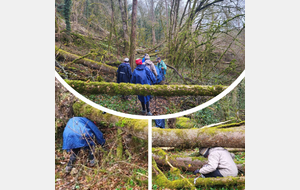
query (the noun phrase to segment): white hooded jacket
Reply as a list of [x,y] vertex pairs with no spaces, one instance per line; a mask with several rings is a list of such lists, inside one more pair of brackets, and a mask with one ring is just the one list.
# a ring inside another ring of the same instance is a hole
[[201,168],[199,172],[202,174],[207,174],[216,170],[217,168],[223,176],[223,177],[230,176],[236,177],[238,173],[238,169],[232,158],[231,154],[225,149],[221,147],[214,147],[216,148],[211,148],[209,151],[208,160],[208,164],[205,165]]

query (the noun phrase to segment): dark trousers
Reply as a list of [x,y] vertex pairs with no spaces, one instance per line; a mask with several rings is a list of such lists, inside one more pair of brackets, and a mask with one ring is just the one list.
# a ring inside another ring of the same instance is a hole
[[141,101],[143,111],[145,111],[147,108],[147,112],[150,112],[149,104],[149,100],[146,104],[142,102]]
[[72,155],[71,153],[70,159],[68,163],[68,166],[73,166],[74,162],[75,162],[78,155],[81,149],[88,149],[89,151],[89,157],[88,155],[89,160],[93,160],[94,158],[94,156],[92,152],[89,147],[84,147],[86,148],[78,148],[70,150],[72,151]]
[[218,169],[212,172],[207,174],[203,174],[206,178],[213,177],[223,177],[221,173],[220,173]]

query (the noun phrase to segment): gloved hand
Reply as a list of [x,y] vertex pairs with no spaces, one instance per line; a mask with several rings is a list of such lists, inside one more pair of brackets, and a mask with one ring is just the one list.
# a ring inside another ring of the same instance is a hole
[[199,174],[199,169],[195,170],[193,173],[195,176],[198,172]]

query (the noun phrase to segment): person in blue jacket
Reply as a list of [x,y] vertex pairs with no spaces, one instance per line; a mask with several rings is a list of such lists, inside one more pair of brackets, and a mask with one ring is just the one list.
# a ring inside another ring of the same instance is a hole
[[161,128],[164,129],[165,127],[165,119],[158,119],[154,120],[155,122],[155,127]]
[[104,146],[105,142],[105,140],[103,136],[103,134],[93,122],[88,119],[84,117],[72,117],[67,123],[63,133],[63,145],[62,149],[72,153],[70,157],[70,159],[65,169],[66,173],[69,173],[72,169],[74,163],[78,154],[81,149],[88,149],[89,151],[89,163],[90,167],[95,165],[95,159],[93,153],[93,148],[96,144],[96,142],[102,146]]
[[142,59],[142,63],[143,63],[145,62],[145,58],[147,55],[150,56],[146,53]]
[[[129,62],[129,58],[125,58],[124,61],[124,63],[121,63],[118,68],[117,73],[117,83],[129,83],[132,76],[132,73],[131,68]],[[122,95],[123,100],[124,99],[128,99],[128,96],[126,96]]]
[[[146,84],[151,85],[151,81],[154,85],[156,83],[156,79],[153,73],[147,68],[145,64],[142,64],[142,60],[141,59],[137,59],[136,62],[137,66],[133,72],[132,77],[130,81],[130,83],[139,84]],[[145,96],[138,95],[138,99],[139,99],[142,105],[142,112],[144,115],[147,111],[147,115],[152,115],[152,113],[150,111],[150,105],[149,103],[150,99],[150,95],[146,96]]]

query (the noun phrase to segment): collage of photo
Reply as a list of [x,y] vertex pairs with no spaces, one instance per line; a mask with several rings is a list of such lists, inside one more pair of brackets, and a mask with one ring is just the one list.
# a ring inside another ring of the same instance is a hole
[[55,190],[75,189],[136,190],[142,189],[167,190],[185,189],[198,190],[245,190],[245,0],[84,0],[55,0]]

